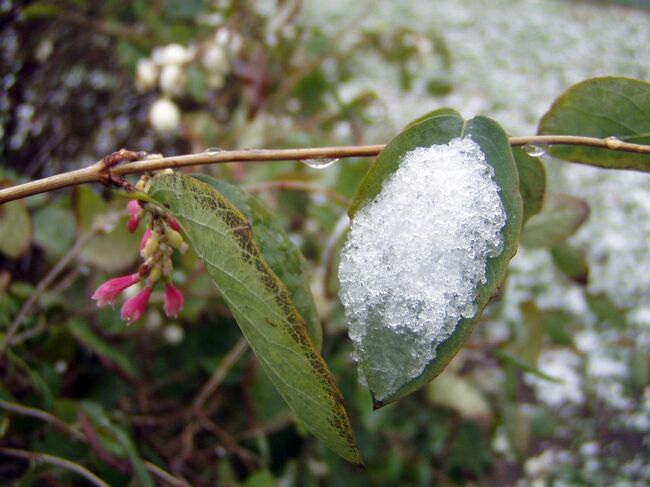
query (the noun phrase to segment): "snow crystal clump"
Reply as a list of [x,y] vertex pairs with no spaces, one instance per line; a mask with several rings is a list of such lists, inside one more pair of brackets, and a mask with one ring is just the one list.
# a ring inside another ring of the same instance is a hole
[[503,251],[502,229],[506,222],[506,216],[494,176],[494,169],[487,163],[479,145],[468,138],[455,138],[447,144],[415,149],[405,155],[397,171],[386,181],[380,194],[356,214],[342,254],[339,275],[341,286],[340,296],[350,325],[349,333],[355,347],[354,359],[363,362],[364,371],[360,370],[361,380],[372,375],[375,397],[380,400],[395,391],[409,379],[417,377],[435,356],[438,345],[451,336],[460,319],[474,317],[478,311],[475,304],[478,285],[486,282],[486,261]]

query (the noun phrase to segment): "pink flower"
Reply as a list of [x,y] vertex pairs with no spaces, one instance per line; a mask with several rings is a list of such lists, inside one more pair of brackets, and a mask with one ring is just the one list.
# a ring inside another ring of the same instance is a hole
[[100,307],[113,303],[117,297],[127,288],[138,282],[140,280],[139,275],[136,273],[134,274],[122,276],[111,279],[102,284],[95,292],[91,298],[97,300],[97,305]]
[[121,309],[121,319],[131,322],[132,321],[136,321],[141,318],[145,311],[152,291],[152,287],[146,287],[134,297],[125,301]]
[[128,212],[129,216],[129,220],[127,224],[127,227],[130,233],[132,233],[137,229],[139,222],[141,210],[138,200],[130,200],[127,205]]
[[184,298],[181,292],[175,287],[170,283],[165,284],[164,308],[165,314],[169,317],[175,316],[179,313],[182,308],[184,304]]
[[171,217],[170,217],[168,221],[170,227],[174,230],[178,232],[180,232],[180,226],[178,222],[175,218]]
[[140,250],[142,251],[144,248],[147,242],[152,235],[152,230],[148,228],[143,235],[143,236],[140,242]]

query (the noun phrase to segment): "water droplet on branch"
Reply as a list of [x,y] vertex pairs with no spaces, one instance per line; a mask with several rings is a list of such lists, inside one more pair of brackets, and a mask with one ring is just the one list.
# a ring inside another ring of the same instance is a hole
[[224,149],[217,147],[209,147],[203,152],[211,154],[222,152],[224,151]]
[[536,145],[529,144],[524,147],[524,149],[529,156],[535,157],[539,157],[544,156],[546,152],[544,148]]
[[336,158],[317,158],[315,159],[310,159],[302,160],[302,162],[310,167],[317,169],[323,169],[330,166],[335,163],[340,159]]
[[611,136],[604,139],[608,148],[611,149],[618,149],[623,144],[622,140],[615,136]]

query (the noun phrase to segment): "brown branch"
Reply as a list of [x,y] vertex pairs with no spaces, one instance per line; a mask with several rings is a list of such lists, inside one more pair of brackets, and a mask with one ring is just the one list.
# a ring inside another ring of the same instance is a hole
[[[367,145],[365,146],[353,146],[268,150],[243,150],[212,152],[207,151],[201,153],[170,157],[143,160],[121,164],[111,168],[110,173],[113,177],[164,169],[231,162],[260,162],[301,160],[331,158],[374,157],[382,151],[385,145]],[[0,204],[41,193],[81,184],[97,182],[106,182],[107,176],[106,167],[103,159],[92,166],[0,190]],[[540,144],[553,145],[575,145],[642,154],[650,154],[650,145],[636,144],[589,137],[557,135],[510,137],[510,145],[519,146]]]
[[192,405],[192,410],[194,415],[198,416],[205,403],[208,399],[218,388],[232,368],[242,356],[248,348],[248,344],[246,340],[242,338],[235,345],[227,354],[223,359],[219,367],[214,372],[208,381],[204,385],[194,399]]

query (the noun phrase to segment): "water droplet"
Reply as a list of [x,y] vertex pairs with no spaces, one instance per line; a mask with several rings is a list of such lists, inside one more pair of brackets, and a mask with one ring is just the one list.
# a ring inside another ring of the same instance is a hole
[[203,152],[208,153],[216,153],[224,151],[224,149],[217,147],[209,147]]
[[524,147],[524,149],[529,156],[536,157],[540,157],[544,155],[546,150],[542,147],[530,144]]
[[310,167],[317,169],[323,169],[330,166],[335,163],[340,159],[337,158],[321,158],[317,159],[308,159],[301,161]]
[[623,141],[619,139],[620,138],[613,136],[611,136],[604,139],[608,148],[611,149],[618,149],[623,143]]

